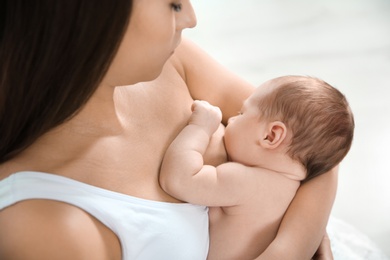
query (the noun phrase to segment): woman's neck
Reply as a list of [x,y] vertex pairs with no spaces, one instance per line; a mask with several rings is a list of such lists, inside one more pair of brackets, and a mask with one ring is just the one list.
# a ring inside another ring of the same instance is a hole
[[72,118],[60,128],[76,133],[95,136],[106,135],[117,135],[123,132],[123,127],[119,115],[118,115],[114,97],[115,91],[115,87],[104,86],[100,86],[81,110]]

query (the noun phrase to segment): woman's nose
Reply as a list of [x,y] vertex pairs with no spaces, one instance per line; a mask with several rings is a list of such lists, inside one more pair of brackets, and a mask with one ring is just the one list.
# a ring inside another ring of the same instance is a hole
[[185,1],[185,3],[183,3],[182,10],[180,13],[180,16],[178,21],[177,22],[177,28],[178,30],[182,30],[186,28],[192,28],[196,26],[197,22],[196,15],[191,3],[189,2],[191,1]]

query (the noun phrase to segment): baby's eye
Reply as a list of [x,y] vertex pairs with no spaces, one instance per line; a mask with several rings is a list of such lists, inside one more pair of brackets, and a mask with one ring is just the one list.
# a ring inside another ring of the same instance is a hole
[[240,110],[238,113],[238,115],[242,115],[243,114]]
[[182,4],[180,3],[172,3],[171,5],[172,9],[176,12],[180,12],[182,9]]

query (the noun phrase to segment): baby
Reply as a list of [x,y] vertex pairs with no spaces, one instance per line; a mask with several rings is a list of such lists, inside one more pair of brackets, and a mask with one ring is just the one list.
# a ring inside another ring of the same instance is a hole
[[216,166],[204,165],[203,157],[211,136],[219,126],[222,116],[220,110],[204,101],[194,101],[192,108],[193,112],[189,122],[169,147],[165,155],[160,174],[160,184],[165,191],[178,199],[191,203],[209,206],[210,230],[210,247],[208,259],[252,259],[260,255],[275,237],[280,223],[301,182],[306,181],[328,171],[340,163],[350,149],[353,137],[354,123],[352,112],[344,95],[324,81],[315,78],[300,76],[285,76],[270,80],[259,87],[244,103],[239,115],[229,119],[225,132],[224,140],[229,162]]

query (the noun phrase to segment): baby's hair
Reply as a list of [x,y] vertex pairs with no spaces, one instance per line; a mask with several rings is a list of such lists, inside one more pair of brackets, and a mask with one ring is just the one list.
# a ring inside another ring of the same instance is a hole
[[279,120],[285,123],[287,127],[292,133],[291,141],[287,153],[291,158],[300,162],[307,169],[307,175],[304,182],[328,171],[341,162],[348,152],[352,144],[354,129],[354,120],[352,112],[344,95],[338,90],[322,80],[316,78],[304,76],[285,76],[274,79],[272,83],[277,85],[266,97],[261,99],[258,104],[261,114],[267,118],[273,120]]

